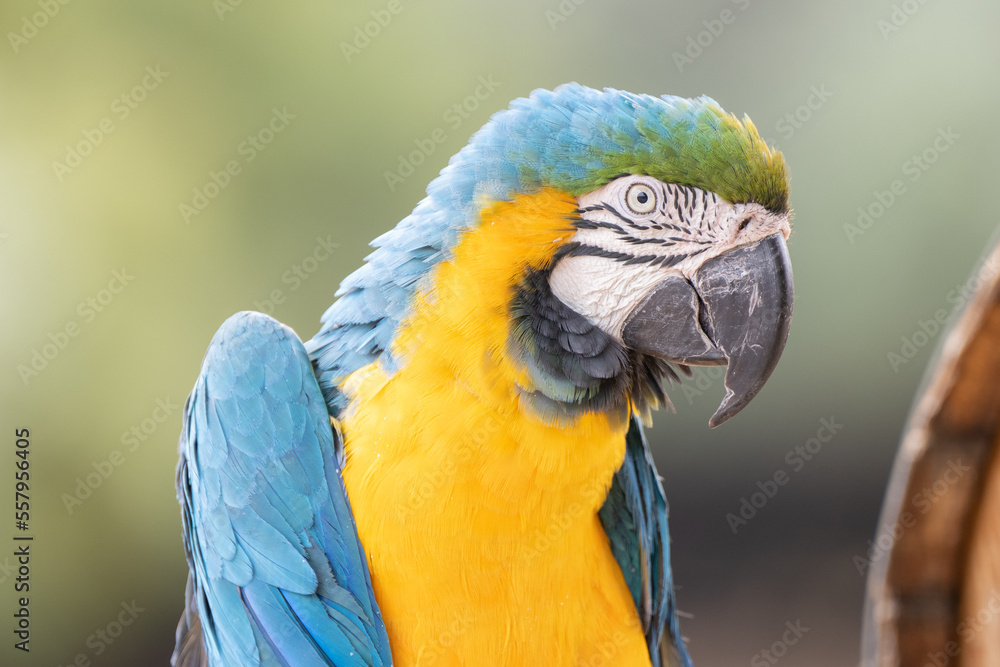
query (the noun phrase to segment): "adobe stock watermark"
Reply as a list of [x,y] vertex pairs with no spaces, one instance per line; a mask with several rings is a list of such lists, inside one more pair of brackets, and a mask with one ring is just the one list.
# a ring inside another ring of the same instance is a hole
[[405,8],[401,0],[389,0],[382,8],[369,11],[371,19],[362,25],[355,26],[351,42],[341,41],[339,46],[348,65],[358,56],[393,22],[394,18],[403,12]]
[[15,55],[19,54],[21,49],[55,18],[63,6],[68,5],[71,0],[40,0],[36,3],[40,10],[22,17],[20,30],[18,32],[8,31],[7,36]]
[[105,311],[117,297],[135,278],[123,266],[121,270],[113,270],[106,287],[89,296],[78,304],[75,311],[79,319],[71,318],[65,324],[55,331],[47,334],[45,342],[31,350],[28,361],[17,366],[16,370],[24,386],[28,386],[31,380],[39,376],[68,346],[71,340],[80,334],[84,326],[93,322],[99,314]]
[[[474,618],[468,613],[461,614],[456,611],[452,613],[452,619],[448,626],[422,647],[419,661],[420,665],[430,666],[435,664],[458,643],[461,637],[467,633],[474,624]],[[391,623],[386,622],[387,630]]]
[[436,471],[424,473],[414,487],[410,489],[405,505],[397,508],[397,518],[403,520],[419,511],[429,501],[436,496],[439,492],[449,481],[453,480],[461,464],[470,461],[476,449],[484,444],[490,436],[500,428],[500,423],[495,419],[490,417],[473,431],[471,441],[467,440],[463,442],[462,446],[451,452],[441,467]]
[[[907,192],[907,186],[903,179],[895,179],[889,185],[888,190],[874,190],[874,200],[865,207],[857,207],[858,216],[856,224],[844,223],[843,227],[847,240],[853,245],[856,239],[861,236],[873,226],[899,198]],[[912,155],[910,159],[905,161],[901,167],[902,174],[909,177],[909,182],[914,183],[937,162],[941,155],[949,150],[960,137],[950,126],[946,129],[938,127],[936,139],[920,153]]]
[[8,578],[17,573],[18,569],[17,564],[12,565],[10,561],[10,556],[5,557],[3,562],[0,566],[0,584],[6,582]]
[[685,380],[680,384],[680,388],[689,406],[694,404],[695,400],[700,397],[716,383],[720,379],[724,378],[726,370],[726,366],[697,366],[691,368],[692,374],[690,378]]
[[575,664],[579,667],[609,667],[622,664],[620,653],[629,646],[626,630],[642,634],[643,630],[637,615],[624,619],[625,630],[615,630],[606,640],[595,642],[594,651],[589,657],[580,656]]
[[[708,19],[701,22],[705,29],[700,31],[693,35],[688,35],[683,53],[675,50],[672,54],[673,60],[679,72],[683,72],[684,67],[692,64],[724,33],[726,26],[731,25],[735,22],[739,14],[730,8],[726,8],[721,11],[718,18]],[[751,0],[731,0],[732,4],[736,5],[740,11],[744,11],[751,5]]]
[[892,4],[892,10],[887,18],[879,18],[876,22],[876,26],[886,42],[892,34],[899,31],[921,8],[929,0],[903,0],[902,4]]
[[962,643],[954,640],[948,641],[940,652],[928,652],[925,667],[947,667],[953,659],[960,655],[963,645],[971,641],[981,632],[994,622],[1000,614],[1000,592],[993,588],[990,598],[974,615],[966,616],[956,627],[956,632]]
[[[918,516],[908,510],[902,512],[896,521],[890,525],[884,523],[880,528],[875,539],[867,542],[868,549],[865,555],[855,555],[852,560],[860,575],[864,576],[870,567],[890,552],[899,538],[917,524]],[[962,459],[948,461],[946,468],[939,478],[913,495],[910,502],[919,512],[920,516],[926,515],[941,498],[971,470],[971,466],[963,464]]]
[[72,493],[62,493],[61,500],[70,516],[103,485],[126,460],[126,455],[137,451],[159,429],[160,425],[166,422],[174,415],[180,412],[181,406],[172,402],[169,397],[165,399],[157,398],[153,409],[148,416],[121,434],[120,441],[124,449],[112,449],[106,458],[96,461],[91,461],[91,470],[84,475],[75,479],[76,484]]
[[800,620],[796,619],[794,623],[788,620],[785,624],[785,629],[780,638],[774,642],[766,649],[762,649],[751,658],[750,663],[752,667],[767,667],[777,664],[782,658],[788,654],[790,648],[798,643],[811,628],[803,626]]
[[587,0],[561,0],[555,9],[549,9],[545,11],[545,17],[551,29],[555,31],[561,23],[566,22],[575,12],[578,8],[587,2]]
[[296,116],[284,107],[280,110],[273,107],[271,118],[257,132],[250,134],[237,146],[236,151],[243,160],[231,159],[218,171],[208,171],[208,178],[202,186],[193,188],[193,196],[190,203],[185,202],[179,203],[179,212],[186,225],[190,224],[193,218],[201,214],[231,183],[234,178],[242,173],[244,166],[254,161],[260,154],[266,150],[279,134],[285,130]]
[[[394,171],[384,170],[384,177],[391,193],[410,176],[431,156],[435,153],[438,147],[448,139],[448,133],[443,127],[437,127],[424,138],[414,140],[415,149],[406,154],[399,154],[397,167]],[[478,76],[478,84],[470,95],[448,107],[441,116],[452,132],[457,130],[479,107],[482,102],[490,98],[501,83],[494,80],[493,75]]]
[[[320,265],[328,260],[332,255],[334,250],[340,247],[338,243],[332,242],[330,234],[326,238],[316,237],[316,244],[310,253],[281,274],[281,283],[289,286],[288,292],[293,292],[297,290],[319,269]],[[274,313],[276,306],[284,303],[287,298],[286,290],[280,288],[274,288],[269,292],[267,297],[253,302],[254,308],[260,312],[270,315]]]
[[213,7],[220,21],[224,21],[227,14],[234,12],[238,7],[242,5],[243,0],[213,0]]
[[814,85],[810,87],[809,94],[805,101],[791,112],[787,113],[775,123],[775,130],[781,133],[784,139],[791,139],[797,130],[802,128],[804,124],[810,120],[815,112],[819,110],[833,96],[833,92],[829,91],[824,83],[818,87]]
[[784,460],[789,467],[790,471],[780,468],[765,480],[756,482],[757,491],[740,498],[738,510],[725,514],[726,521],[734,535],[760,512],[777,494],[780,488],[788,484],[793,474],[801,471],[809,461],[813,460],[843,427],[834,417],[820,418],[820,425],[814,436],[807,439],[803,444],[797,445],[786,453]]
[[561,511],[556,512],[549,516],[544,529],[536,528],[528,537],[530,548],[526,553],[526,562],[530,563],[550,549],[554,544],[558,542],[573,528],[579,525],[579,521],[586,517],[590,508],[599,503],[601,497],[609,491],[602,484],[595,480],[589,480],[582,485],[577,492],[578,501],[569,502]]
[[86,638],[85,645],[91,651],[78,653],[73,659],[64,665],[60,663],[57,667],[89,667],[93,665],[92,658],[101,656],[120,638],[126,629],[133,624],[145,608],[139,607],[134,599],[129,602],[121,602],[121,609],[113,619],[103,627],[98,628]]
[[116,121],[121,122],[127,119],[149,95],[152,91],[156,90],[170,73],[162,71],[160,65],[145,67],[145,73],[141,80],[128,91],[121,94],[110,104],[110,114],[100,120],[93,126],[82,130],[83,139],[72,145],[65,145],[65,155],[62,162],[57,160],[52,162],[52,168],[59,182],[81,165],[86,158],[112,133],[117,129]]
[[986,260],[977,272],[964,283],[957,285],[946,294],[945,300],[952,308],[938,308],[930,318],[918,320],[915,328],[910,335],[900,337],[901,345],[898,350],[890,350],[887,354],[887,361],[893,372],[898,374],[900,368],[914,359],[944,328],[953,313],[960,311],[973,297],[982,284],[993,282],[1000,273],[1000,264]]

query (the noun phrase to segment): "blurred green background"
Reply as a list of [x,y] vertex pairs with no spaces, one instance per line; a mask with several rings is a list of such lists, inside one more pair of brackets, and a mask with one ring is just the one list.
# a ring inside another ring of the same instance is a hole
[[[763,135],[784,151],[791,170],[796,308],[789,345],[768,386],[742,415],[712,432],[706,422],[723,395],[722,382],[704,373],[672,392],[677,414],[661,412],[651,433],[670,502],[674,566],[690,649],[697,665],[769,664],[760,652],[780,640],[788,622],[808,629],[780,662],[819,667],[856,664],[864,581],[855,563],[875,531],[884,485],[909,404],[940,332],[920,336],[921,324],[962,301],[952,290],[968,279],[1000,220],[992,198],[1000,153],[994,113],[1000,104],[1000,5],[965,1],[804,3],[749,0],[676,3],[587,0],[487,3],[403,0],[387,15],[388,2],[240,2],[236,0],[7,0],[0,10],[0,266],[2,323],[0,498],[13,500],[14,428],[31,430],[31,653],[13,650],[13,516],[0,530],[0,664],[69,665],[81,655],[93,665],[165,664],[171,651],[186,573],[173,480],[182,405],[215,328],[238,309],[268,309],[308,339],[342,278],[360,264],[367,242],[410,212],[428,183],[490,114],[534,89],[571,81],[655,94],[712,95],[729,111],[749,114]],[[727,517],[780,469],[790,479],[735,534]],[[384,176],[439,127],[447,139],[392,190]],[[785,457],[816,435],[823,418],[843,426],[808,462]],[[268,126],[277,109],[288,125],[258,149],[244,142]],[[132,603],[143,611],[109,643],[119,611]],[[327,235],[339,246],[326,261],[304,261]],[[358,38],[375,11],[385,23],[367,42]],[[494,90],[472,101],[481,78],[492,79]],[[179,205],[208,204],[186,222]],[[859,207],[872,210],[872,222],[856,229]],[[218,175],[234,159],[240,171],[228,179]],[[895,179],[904,189],[886,206]],[[468,111],[445,116],[458,103]]]

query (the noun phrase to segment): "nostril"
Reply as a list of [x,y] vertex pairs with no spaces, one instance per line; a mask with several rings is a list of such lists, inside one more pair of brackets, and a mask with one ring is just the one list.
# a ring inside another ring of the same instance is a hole
[[741,233],[749,224],[752,220],[752,216],[748,216],[742,220],[739,224],[737,230],[737,234]]

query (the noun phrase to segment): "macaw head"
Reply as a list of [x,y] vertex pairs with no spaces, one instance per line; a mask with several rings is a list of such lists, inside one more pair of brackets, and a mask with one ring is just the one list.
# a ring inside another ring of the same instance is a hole
[[551,295],[623,346],[635,360],[644,360],[647,372],[657,373],[659,360],[685,368],[694,365],[727,365],[725,398],[709,422],[713,427],[723,423],[747,405],[765,383],[780,358],[788,334],[793,302],[792,272],[785,241],[790,233],[788,211],[754,201],[732,202],[713,191],[684,182],[668,181],[641,173],[624,175],[577,197],[579,215],[571,241],[559,249],[545,278]]
[[[715,427],[739,412],[761,389],[783,352],[792,312],[792,274],[785,241],[790,233],[787,176],[782,155],[765,145],[750,120],[727,114],[710,98],[655,97],[567,84],[552,91],[539,90],[494,116],[428,187],[428,197],[392,231],[376,240],[366,266],[346,279],[311,348],[327,398],[335,410],[346,404],[338,387],[347,374],[377,359],[390,372],[406,363],[408,345],[398,345],[398,337],[421,308],[449,308],[436,314],[441,327],[464,328],[472,336],[488,315],[471,304],[481,302],[504,311],[503,345],[486,346],[516,368],[521,402],[544,416],[571,416],[583,411],[640,412],[667,400],[661,384],[694,365],[727,365],[725,398],[709,423]],[[459,299],[471,303],[459,317],[449,318]],[[477,296],[461,283],[461,273],[481,290]]]

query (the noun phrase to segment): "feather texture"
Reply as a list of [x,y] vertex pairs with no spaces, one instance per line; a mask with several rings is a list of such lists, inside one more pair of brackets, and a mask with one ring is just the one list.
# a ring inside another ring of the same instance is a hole
[[[393,343],[401,364],[391,371],[378,362],[351,374],[342,389],[350,400],[342,418],[348,455],[344,475],[363,543],[377,546],[370,561],[376,593],[388,621],[394,658],[399,665],[423,664],[421,656],[433,655],[439,665],[572,665],[607,660],[617,664],[640,665],[653,661],[640,612],[598,514],[625,456],[628,419],[611,418],[606,410],[580,410],[572,418],[546,417],[536,409],[534,392],[552,389],[538,384],[538,372],[546,372],[564,383],[591,382],[569,364],[618,346],[615,342],[544,293],[541,282],[516,306],[521,280],[543,270],[565,239],[574,200],[556,191],[544,190],[484,209],[482,225],[463,234],[450,259],[439,264],[426,293],[419,296]],[[555,354],[532,369],[524,365],[526,348],[512,345],[512,331],[521,320],[526,344],[547,345]],[[649,557],[663,556],[662,535],[653,536],[648,526],[631,519],[631,543],[657,543]],[[669,573],[645,581],[645,603],[664,597],[670,586]],[[659,642],[670,619],[667,610],[646,614],[648,630]],[[647,470],[640,482],[625,487],[630,500],[636,493],[652,494]],[[665,505],[651,502],[646,514],[665,529]],[[620,376],[632,359],[608,357]],[[627,527],[613,534],[613,542],[630,535]],[[662,524],[651,517],[661,511]]]
[[[778,215],[788,211],[787,177],[782,156],[765,145],[751,122],[726,113],[710,98],[653,97],[571,84],[516,100],[481,129],[427,188],[427,197],[392,230],[374,240],[365,264],[343,281],[317,335],[303,346],[289,329],[262,315],[240,314],[225,323],[213,341],[185,411],[178,480],[190,574],[187,609],[177,631],[176,667],[235,665],[391,665],[393,655],[401,666],[448,659],[449,664],[547,664],[603,661],[664,667],[690,667],[674,608],[665,497],[638,420],[666,400],[662,382],[677,376],[666,363],[634,352],[547,290],[547,274],[559,253],[588,252],[569,240],[582,225],[577,198],[625,174],[644,174],[687,190],[708,192],[730,203],[755,203]],[[625,265],[675,264],[678,259],[618,252]],[[346,441],[330,426],[330,416],[343,421]],[[383,626],[376,592],[390,625]]]
[[284,665],[378,667],[391,664],[389,646],[340,472],[342,450],[304,348],[293,332],[265,315],[241,312],[225,322],[211,342],[199,377],[185,408],[177,481],[184,525],[185,546],[191,571],[187,594],[187,607],[178,629],[174,667]]
[[610,542],[613,554],[620,565],[640,615],[647,640],[653,667],[691,667],[691,661],[681,636],[676,612],[670,558],[666,498],[640,423],[637,418],[633,418],[626,437],[625,461],[616,473],[610,490],[599,515]]

